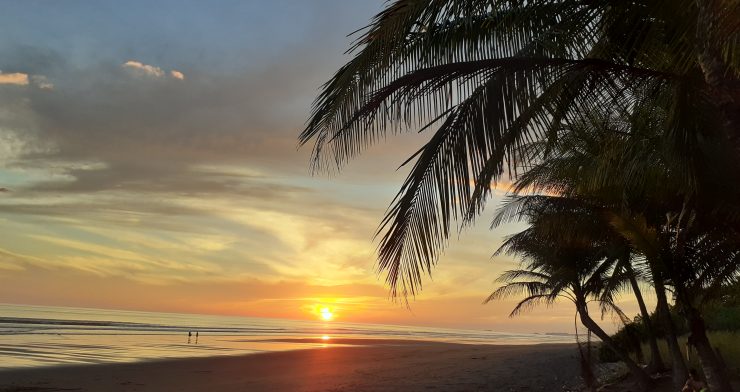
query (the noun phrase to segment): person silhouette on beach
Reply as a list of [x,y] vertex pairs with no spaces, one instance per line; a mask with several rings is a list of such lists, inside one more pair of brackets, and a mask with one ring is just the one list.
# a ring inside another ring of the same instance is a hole
[[192,335],[192,331],[189,331],[188,334],[188,344],[190,344]]
[[195,344],[199,343],[198,342],[199,333],[200,332],[196,331],[195,338]]
[[697,371],[694,369],[690,369],[689,373],[689,377],[681,392],[708,392],[707,386],[705,382],[701,381]]

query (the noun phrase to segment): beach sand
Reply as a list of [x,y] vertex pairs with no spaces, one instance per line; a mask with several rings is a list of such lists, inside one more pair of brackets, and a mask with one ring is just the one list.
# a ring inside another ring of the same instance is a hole
[[405,341],[372,341],[371,345],[340,346],[343,344],[361,344],[369,341],[337,340],[321,348],[247,355],[168,360],[120,364],[79,365],[0,371],[0,392],[61,391],[206,391],[210,392],[251,391],[404,391],[564,391],[578,384],[578,363],[575,345],[561,344],[507,346],[503,345],[474,345]]

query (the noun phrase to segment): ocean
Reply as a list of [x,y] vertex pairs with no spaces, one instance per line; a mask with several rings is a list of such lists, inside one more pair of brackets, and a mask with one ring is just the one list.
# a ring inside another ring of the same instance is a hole
[[113,362],[129,362],[160,359],[243,354],[322,347],[349,339],[419,340],[474,344],[512,344],[573,343],[573,336],[565,334],[528,334],[506,333],[483,330],[473,330],[404,326],[221,316],[59,307],[0,304],[0,369]]

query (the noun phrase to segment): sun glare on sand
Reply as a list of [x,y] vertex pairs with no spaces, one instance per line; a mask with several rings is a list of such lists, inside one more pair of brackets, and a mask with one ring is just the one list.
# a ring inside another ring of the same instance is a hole
[[334,316],[333,312],[328,308],[324,307],[320,309],[320,316],[323,320],[328,321],[332,320]]

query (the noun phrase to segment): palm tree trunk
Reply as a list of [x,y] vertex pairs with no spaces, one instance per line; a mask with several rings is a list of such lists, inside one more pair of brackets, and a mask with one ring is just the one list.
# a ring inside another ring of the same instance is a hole
[[650,388],[652,381],[648,374],[633,361],[625,351],[621,349],[605,331],[589,316],[587,307],[585,303],[582,303],[577,306],[582,324],[598,337],[622,360],[644,390],[646,391]]
[[656,335],[651,322],[650,315],[648,311],[643,298],[634,273],[631,266],[627,264],[626,269],[629,273],[629,280],[639,306],[642,318],[648,337],[649,345],[651,353],[651,357],[648,369],[652,372],[657,372],[666,369],[660,353],[657,343]]
[[[676,302],[689,324],[690,333],[689,342],[695,347],[710,390],[717,392],[733,392],[729,377],[722,370],[720,362],[709,341],[706,334],[706,326],[700,311],[693,304],[695,300],[694,294],[686,288],[686,284],[675,284]],[[676,273],[676,269],[670,269],[671,277],[674,282],[682,282],[681,276]]]
[[705,323],[700,313],[697,309],[690,308],[687,306],[685,307],[690,329],[690,341],[696,348],[699,359],[710,390],[714,392],[734,392],[729,379],[723,370],[715,352],[712,348],[707,336]]
[[665,337],[671,357],[672,365],[672,381],[675,390],[681,390],[688,377],[688,370],[685,362],[678,342],[676,329],[671,319],[665,289],[662,278],[651,263],[650,267],[653,278],[657,301],[657,305],[656,310],[659,322],[662,324],[665,332]]

